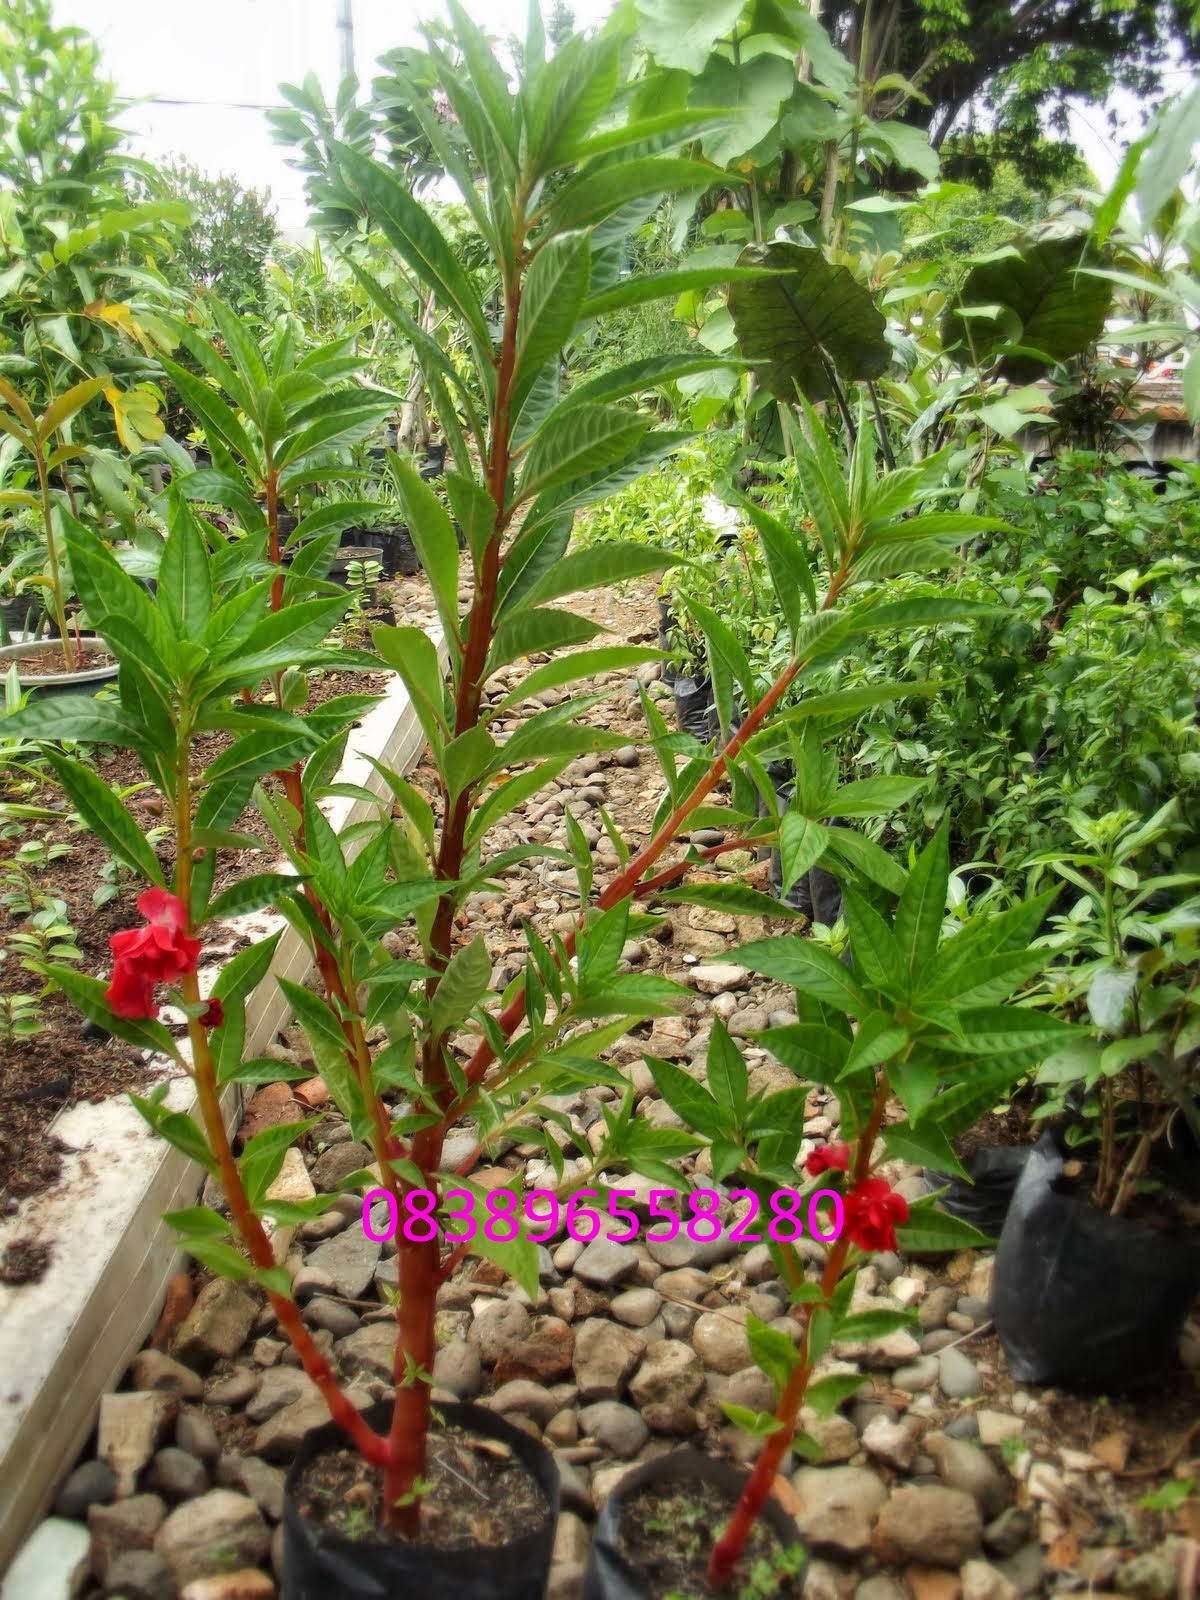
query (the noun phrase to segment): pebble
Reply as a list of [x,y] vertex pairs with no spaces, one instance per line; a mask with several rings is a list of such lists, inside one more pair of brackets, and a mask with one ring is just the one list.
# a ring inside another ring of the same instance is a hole
[[303,1313],[305,1322],[313,1327],[327,1330],[336,1339],[344,1338],[356,1330],[361,1320],[359,1314],[351,1307],[325,1296],[316,1296],[308,1302]]
[[186,1500],[203,1494],[208,1487],[208,1475],[204,1463],[176,1445],[157,1451],[145,1475],[145,1487],[171,1501]]
[[[320,1287],[310,1275],[318,1275],[332,1284],[334,1292],[345,1299],[356,1300],[364,1297],[374,1277],[381,1253],[380,1243],[369,1238],[362,1227],[351,1227],[344,1232],[320,1244],[306,1260],[304,1276]],[[298,1280],[296,1290],[299,1298],[301,1285]]]
[[989,1409],[980,1409],[975,1412],[979,1439],[984,1446],[999,1446],[1006,1438],[1019,1438],[1025,1429],[1021,1418]]
[[178,1507],[168,1516],[155,1537],[155,1552],[166,1562],[176,1583],[182,1586],[194,1579],[235,1567],[252,1567],[267,1554],[271,1535],[256,1505],[250,1498],[219,1487]]
[[79,1592],[86,1577],[90,1546],[89,1531],[79,1523],[51,1516],[41,1522],[25,1542],[8,1568],[0,1593],[0,1600],[67,1600]]
[[573,1371],[582,1398],[586,1400],[619,1399],[642,1356],[648,1342],[638,1333],[604,1319],[590,1318],[580,1326],[576,1335],[573,1357]]
[[110,1467],[115,1479],[117,1498],[124,1498],[134,1494],[138,1475],[149,1461],[172,1425],[178,1410],[178,1399],[165,1391],[137,1391],[101,1396],[97,1436],[97,1456]]
[[232,1358],[240,1351],[254,1322],[257,1310],[256,1302],[236,1284],[226,1279],[213,1279],[202,1288],[190,1312],[180,1328],[174,1344],[174,1354],[185,1366],[201,1371],[206,1370],[219,1360]]
[[938,1355],[939,1369],[939,1383],[943,1393],[948,1398],[958,1400],[974,1397],[983,1393],[983,1384],[978,1370],[974,1363],[958,1349],[946,1348]]
[[54,1504],[54,1514],[61,1518],[85,1519],[89,1506],[109,1504],[116,1494],[116,1478],[110,1467],[99,1459],[90,1459],[77,1466],[60,1489]]
[[456,1339],[439,1348],[434,1360],[433,1377],[435,1385],[452,1393],[460,1400],[470,1400],[480,1393],[482,1385],[482,1364],[478,1349],[466,1339]]
[[590,1437],[616,1459],[628,1459],[637,1454],[649,1436],[649,1428],[634,1408],[610,1399],[584,1407],[579,1414],[579,1423],[585,1437]]
[[923,1441],[924,1449],[934,1460],[939,1477],[946,1486],[968,1493],[976,1500],[984,1517],[994,1518],[1002,1512],[1011,1497],[1010,1481],[978,1445],[932,1432]]
[[938,1486],[914,1486],[895,1489],[880,1513],[874,1538],[876,1552],[893,1563],[908,1560],[928,1565],[957,1568],[979,1550],[982,1534],[982,1519],[975,1499],[964,1491]]
[[133,1387],[138,1390],[163,1390],[188,1400],[199,1400],[203,1393],[203,1382],[189,1367],[160,1351],[147,1348],[136,1356],[129,1371]]
[[916,1361],[895,1370],[892,1374],[892,1382],[896,1388],[909,1393],[918,1393],[931,1389],[938,1380],[940,1373],[939,1357],[922,1355]]
[[878,1476],[866,1468],[846,1466],[822,1468],[803,1468],[792,1477],[791,1483],[802,1505],[796,1521],[802,1538],[815,1551],[841,1558],[853,1558],[865,1554],[870,1547],[875,1518],[887,1500],[887,1490]]
[[707,1366],[717,1373],[732,1374],[751,1364],[752,1360],[746,1329],[748,1313],[744,1308],[733,1307],[724,1311],[703,1313],[696,1322],[692,1335],[693,1347]]
[[624,1291],[612,1300],[610,1308],[612,1316],[618,1321],[633,1328],[644,1328],[657,1316],[663,1304],[662,1296],[651,1287],[643,1286]]
[[574,1264],[574,1275],[585,1282],[600,1288],[612,1288],[628,1279],[637,1269],[638,1257],[628,1246],[605,1237],[601,1237],[589,1242]]
[[182,1412],[177,1419],[175,1429],[175,1445],[208,1465],[219,1457],[221,1447],[213,1422],[202,1409],[189,1409]]
[[650,1344],[629,1386],[630,1396],[643,1411],[654,1405],[686,1404],[694,1400],[704,1386],[704,1374],[702,1362],[696,1351],[682,1341],[664,1340]]

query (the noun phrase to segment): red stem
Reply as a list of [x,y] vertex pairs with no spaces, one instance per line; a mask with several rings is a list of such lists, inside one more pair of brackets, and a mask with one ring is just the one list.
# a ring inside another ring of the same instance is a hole
[[[713,1548],[707,1575],[709,1587],[719,1591],[727,1586],[754,1525],[768,1499],[785,1454],[790,1447],[814,1367],[808,1358],[812,1303],[800,1307],[804,1327],[800,1363],[793,1369],[774,1416],[783,1425],[767,1438],[729,1524]],[[887,1072],[880,1075],[868,1125],[857,1146],[852,1182],[855,1186],[868,1176],[873,1151],[889,1092]],[[827,1256],[821,1282],[822,1304],[827,1307],[843,1273],[852,1242],[844,1231]]]

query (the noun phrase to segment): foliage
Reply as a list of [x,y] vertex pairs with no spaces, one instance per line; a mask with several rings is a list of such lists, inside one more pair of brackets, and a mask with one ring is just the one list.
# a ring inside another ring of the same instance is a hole
[[178,158],[161,168],[160,187],[163,194],[188,206],[192,219],[179,235],[174,255],[166,270],[167,279],[190,294],[202,289],[214,290],[239,313],[261,315],[265,309],[265,268],[278,233],[275,218],[269,208],[270,194],[246,190],[232,176],[207,174],[190,162]]
[[155,409],[156,356],[174,343],[161,314],[172,296],[153,259],[169,256],[178,229],[190,220],[189,207],[175,201],[137,201],[134,188],[153,182],[153,171],[124,151],[113,87],[99,76],[99,50],[79,29],[53,27],[48,0],[19,0],[7,9],[0,41],[0,358],[5,375],[22,386],[36,410],[80,379],[106,372],[116,379],[110,398],[117,430],[135,407],[151,418]]

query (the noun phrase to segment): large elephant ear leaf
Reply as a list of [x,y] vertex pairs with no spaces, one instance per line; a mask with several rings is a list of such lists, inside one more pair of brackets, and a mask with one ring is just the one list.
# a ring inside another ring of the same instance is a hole
[[[1000,357],[999,374],[1018,383],[1030,383],[1056,363],[1078,354],[1102,334],[1111,299],[1111,285],[1084,270],[1100,264],[1082,235],[1047,240],[993,260],[981,261],[968,273],[955,304],[948,309],[943,322],[943,342],[947,348],[966,342],[979,365]],[[971,310],[979,307],[998,308],[992,317],[971,316]]]
[[780,401],[795,401],[797,390],[814,403],[832,395],[831,368],[845,383],[874,378],[885,372],[892,353],[885,337],[886,322],[866,288],[845,268],[828,262],[819,249],[783,242],[749,246],[738,259],[738,266],[774,269],[778,276],[732,283],[728,302],[742,356],[759,362],[763,383]]

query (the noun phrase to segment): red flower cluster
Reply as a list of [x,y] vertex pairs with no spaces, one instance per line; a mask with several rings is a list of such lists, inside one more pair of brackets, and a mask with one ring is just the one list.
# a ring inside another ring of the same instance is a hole
[[177,897],[161,889],[153,888],[141,894],[137,908],[146,919],[146,927],[122,931],[110,937],[110,944],[115,960],[106,998],[116,1016],[128,1018],[156,1017],[159,1011],[152,994],[157,984],[172,981],[194,970],[202,943],[183,934],[187,918],[184,906]]
[[862,1181],[844,1197],[844,1230],[854,1245],[867,1252],[894,1250],[897,1244],[895,1227],[907,1221],[909,1214],[908,1202],[883,1179],[873,1178]]
[[828,1170],[849,1171],[850,1152],[847,1144],[841,1143],[834,1145],[827,1144],[816,1149],[807,1156],[805,1163],[806,1171],[810,1177],[817,1178]]

